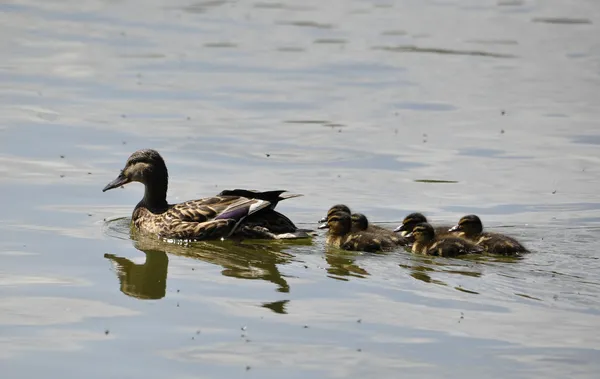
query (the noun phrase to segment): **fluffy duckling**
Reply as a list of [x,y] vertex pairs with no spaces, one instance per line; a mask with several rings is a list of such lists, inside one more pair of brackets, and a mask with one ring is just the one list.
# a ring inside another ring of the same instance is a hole
[[[387,237],[393,237],[398,238],[391,231],[383,227],[369,223],[368,219],[364,214],[360,213],[351,213],[352,225],[352,232],[366,231],[371,233],[375,233],[380,234]],[[329,209],[327,213],[327,217],[322,218],[318,223],[323,223],[327,222],[328,217],[334,213],[341,212],[350,214],[351,212],[348,206],[341,204],[336,204]]]
[[395,242],[397,245],[401,245],[403,246],[408,244],[408,239],[399,236],[392,231],[380,226],[370,224],[367,217],[361,213],[354,213],[351,215],[352,225],[352,231],[355,232],[365,231],[377,235],[381,237],[388,238]]
[[327,240],[327,244],[346,250],[355,251],[366,251],[370,252],[388,250],[398,246],[398,241],[376,235],[365,231],[357,232],[352,232],[352,221],[350,213],[338,211],[329,215],[327,222],[319,227],[321,229],[329,229]]
[[446,236],[436,237],[434,228],[429,223],[420,223],[415,226],[410,236],[414,237],[414,242],[412,246],[412,252],[425,255],[431,255],[447,257],[453,257],[475,253],[481,253],[483,249],[467,240],[458,237]]
[[[168,184],[168,173],[165,162],[157,151],[149,149],[135,151],[129,158],[117,178],[104,187],[103,192],[134,182],[139,182],[145,185],[144,197],[135,207],[132,216],[132,223],[139,231],[170,239],[200,240],[217,239],[231,236],[235,232],[254,227],[258,231],[267,231],[260,236],[269,236],[273,233],[294,233],[299,231],[288,218],[273,210],[279,201],[301,195],[283,195],[283,191],[258,192],[240,189],[224,191],[216,196],[183,202],[178,204],[168,204],[166,199]],[[276,230],[268,230],[269,226]]]
[[468,215],[461,218],[456,226],[452,227],[450,231],[455,233],[459,236],[467,239],[482,247],[487,253],[494,254],[512,256],[530,252],[514,238],[497,233],[484,232],[482,223],[479,217],[475,215]]
[[[425,216],[421,213],[415,212],[417,213],[412,213],[406,216],[402,222],[402,224],[392,231],[397,232],[404,236],[405,236],[411,233],[415,227],[417,225],[421,223],[429,223]],[[455,234],[449,231],[451,225],[446,226],[438,226],[434,227],[435,234],[440,237],[444,235]]]
[[327,221],[327,219],[333,214],[337,212],[342,212],[350,214],[351,212],[349,207],[344,204],[336,204],[329,209],[326,216],[322,218],[317,222],[322,223],[328,222]]

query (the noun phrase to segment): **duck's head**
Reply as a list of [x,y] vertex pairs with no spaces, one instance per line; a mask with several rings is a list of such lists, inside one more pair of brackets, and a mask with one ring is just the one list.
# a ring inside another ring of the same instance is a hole
[[329,229],[330,234],[334,235],[341,236],[348,234],[351,230],[352,226],[352,221],[350,213],[338,211],[331,214],[327,217],[327,222],[319,226],[319,229]]
[[467,236],[474,236],[480,234],[483,230],[482,222],[478,216],[474,215],[468,215],[461,218],[456,226],[453,227],[448,231],[453,232],[463,232]]
[[122,186],[131,182],[140,182],[147,186],[159,187],[160,188],[164,186],[165,194],[168,181],[167,169],[163,159],[157,151],[150,149],[143,149],[135,152],[128,158],[124,168],[121,171],[117,178],[109,183],[104,187],[103,192]]
[[394,229],[394,232],[400,232],[404,236],[410,234],[416,226],[421,223],[426,223],[428,222],[425,216],[421,213],[412,213],[406,216],[403,221],[401,225]]
[[343,204],[336,204],[329,209],[327,213],[327,216],[322,218],[317,222],[322,223],[326,222],[329,216],[337,212],[342,212],[350,214],[351,212],[348,206],[347,206]]
[[435,237],[435,232],[432,226],[428,223],[424,222],[425,223],[420,223],[416,225],[413,229],[411,233],[410,233],[405,236],[412,239],[416,242],[422,243],[432,241]]
[[351,215],[352,226],[354,230],[355,229],[359,231],[363,231],[367,230],[369,226],[369,222],[367,218],[364,214],[360,213],[355,213]]

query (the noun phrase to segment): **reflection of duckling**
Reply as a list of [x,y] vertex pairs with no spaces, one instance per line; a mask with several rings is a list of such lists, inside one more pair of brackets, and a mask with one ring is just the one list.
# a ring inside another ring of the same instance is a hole
[[[429,223],[425,216],[421,213],[416,212],[410,214],[405,217],[401,225],[394,229],[394,232],[400,232],[404,236],[412,232],[415,226],[421,223]],[[435,234],[440,237],[444,235],[453,234],[449,230],[451,226],[438,226],[434,228]]]
[[380,226],[370,224],[367,218],[364,214],[360,213],[354,213],[351,215],[352,225],[352,232],[357,232],[364,231],[375,234],[377,236],[391,239],[396,242],[397,245],[407,245],[408,241],[404,238],[397,235],[392,231]]
[[[249,222],[249,229],[256,225],[266,228],[273,225],[277,230],[268,230],[272,233],[294,233],[299,231],[288,218],[273,210],[279,201],[300,195],[286,195],[281,191],[258,192],[240,189],[224,191],[216,196],[183,202],[178,204],[168,204],[166,200],[168,181],[168,171],[163,159],[156,150],[147,149],[134,152],[128,159],[125,166],[116,179],[109,183],[102,191],[106,191],[136,181],[145,185],[145,195],[133,210],[132,223],[140,231],[165,238],[171,238],[191,240],[201,240],[218,239],[229,236]],[[306,232],[300,237],[307,237]]]
[[477,246],[470,242],[461,238],[449,236],[436,237],[434,229],[429,223],[422,223],[415,226],[411,234],[414,238],[415,241],[412,246],[412,252],[427,255],[434,255],[447,257],[451,257],[473,253],[482,253],[482,248]]
[[458,235],[472,241],[479,246],[480,246],[488,253],[502,255],[517,255],[530,252],[514,238],[497,233],[483,232],[483,226],[479,217],[475,215],[467,215],[460,219],[458,224],[449,230],[453,232],[458,232]]
[[347,250],[356,251],[379,251],[391,249],[399,245],[398,240],[394,240],[390,238],[381,237],[373,233],[365,232],[352,232],[352,224],[351,215],[345,212],[337,211],[329,216],[326,224],[319,226],[320,229],[329,229],[327,240],[327,244]]

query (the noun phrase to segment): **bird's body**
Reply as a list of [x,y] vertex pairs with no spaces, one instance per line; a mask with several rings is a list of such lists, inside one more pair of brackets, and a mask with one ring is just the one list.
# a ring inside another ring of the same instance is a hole
[[383,235],[367,231],[354,230],[355,228],[350,213],[341,211],[336,211],[328,214],[327,223],[320,226],[321,229],[329,229],[326,241],[328,245],[351,251],[365,251],[370,252],[391,250],[396,247],[405,244],[406,241],[396,236]]
[[132,224],[141,232],[169,239],[201,240],[218,239],[235,235],[250,238],[275,238],[282,233],[291,234],[297,233],[299,237],[306,237],[306,233],[298,230],[290,219],[273,210],[279,201],[301,195],[285,195],[283,191],[271,191],[261,192],[239,189],[222,191],[219,195],[168,205],[166,198],[168,183],[168,175],[166,166],[161,156],[155,150],[139,150],[132,154],[118,177],[106,186],[103,191],[122,186],[133,181],[142,182],[145,186],[145,193],[143,198],[134,209],[132,216]]
[[514,238],[498,233],[484,232],[482,223],[479,217],[475,215],[468,215],[461,218],[456,226],[450,229],[459,236],[471,241],[484,249],[486,253],[498,255],[513,256],[530,252],[525,247]]
[[[394,232],[398,232],[402,235],[405,236],[411,233],[416,225],[423,223],[429,223],[425,216],[421,213],[416,212],[410,214],[405,217],[401,225],[394,229]],[[433,226],[436,236],[440,237],[444,235],[449,235],[454,234],[448,230],[453,226],[449,225]]]
[[411,249],[413,253],[425,255],[430,255],[448,257],[453,257],[470,254],[478,254],[484,250],[471,242],[463,238],[446,235],[447,236],[436,236],[434,228],[429,223],[420,223],[415,226],[411,234],[415,240]]

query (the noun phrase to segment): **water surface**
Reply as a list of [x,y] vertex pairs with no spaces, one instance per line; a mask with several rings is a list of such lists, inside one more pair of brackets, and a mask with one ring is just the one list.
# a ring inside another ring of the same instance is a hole
[[[597,377],[600,372],[600,258],[596,244],[600,237],[600,131],[600,52],[597,42],[600,9],[595,1],[332,1],[47,1],[21,0],[0,3],[0,120],[0,186],[3,200],[0,223],[0,366],[6,378],[63,377],[115,378],[328,377],[499,377]],[[464,213],[479,213],[488,229],[516,236],[533,251],[524,258],[433,259],[413,256],[401,250],[386,254],[348,253],[325,247],[323,234],[308,242],[208,242],[182,246],[130,235],[128,216],[143,193],[140,184],[102,194],[132,151],[149,146],[162,152],[170,171],[169,201],[174,202],[215,194],[226,188],[286,189],[306,196],[281,203],[278,207],[302,227],[314,227],[330,205],[342,202],[391,228],[409,212],[423,211],[435,222],[455,223]]]

